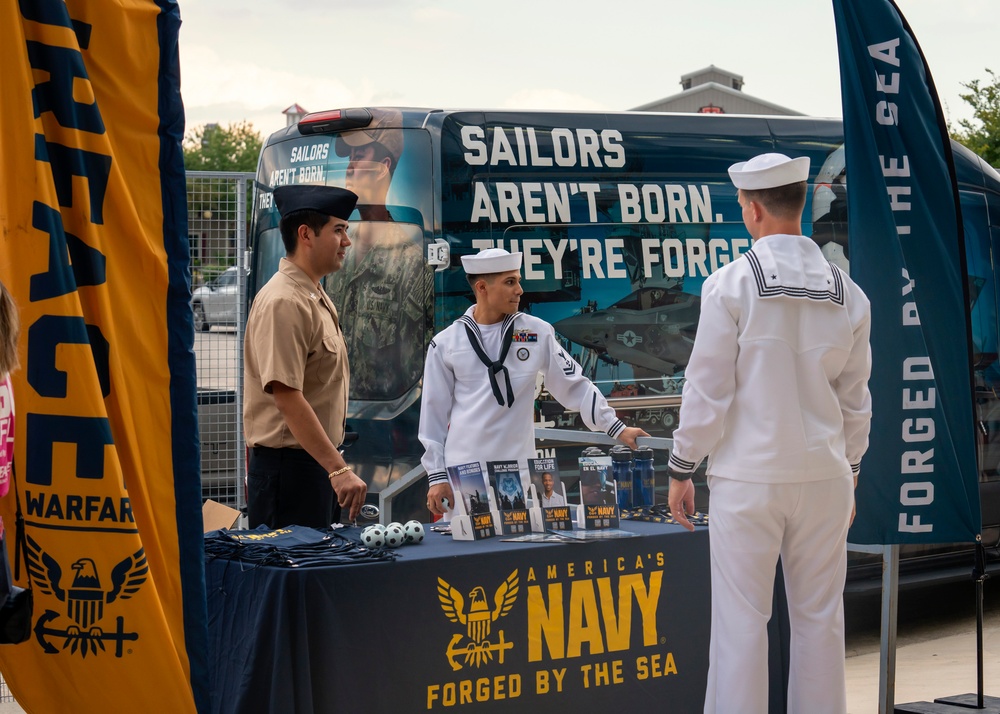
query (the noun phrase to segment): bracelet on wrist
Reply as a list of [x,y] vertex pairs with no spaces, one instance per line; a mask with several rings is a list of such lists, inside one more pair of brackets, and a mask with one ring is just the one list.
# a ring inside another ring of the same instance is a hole
[[331,479],[344,473],[351,470],[351,466],[346,466],[330,473],[327,477]]

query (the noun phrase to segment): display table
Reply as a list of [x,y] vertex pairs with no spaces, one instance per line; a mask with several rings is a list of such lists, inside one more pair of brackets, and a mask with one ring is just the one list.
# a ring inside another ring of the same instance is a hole
[[206,562],[213,712],[362,712],[460,711],[464,712],[617,711],[701,712],[706,680],[710,617],[708,529],[688,533],[678,526],[636,522],[622,523],[638,537],[573,543],[523,544],[494,539],[464,543],[430,531],[422,544],[402,547],[396,561],[312,568],[254,567],[223,559]]

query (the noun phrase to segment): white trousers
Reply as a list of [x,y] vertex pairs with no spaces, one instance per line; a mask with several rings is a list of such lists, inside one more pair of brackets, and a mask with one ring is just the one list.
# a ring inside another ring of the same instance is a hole
[[790,621],[790,664],[787,713],[792,714],[846,714],[846,697],[843,597],[847,563],[846,540],[854,495],[851,477],[796,484],[758,484],[711,476],[710,481],[709,521],[711,564],[712,618],[705,714],[765,714],[768,708],[768,652],[767,625],[771,614],[776,562],[781,557]]

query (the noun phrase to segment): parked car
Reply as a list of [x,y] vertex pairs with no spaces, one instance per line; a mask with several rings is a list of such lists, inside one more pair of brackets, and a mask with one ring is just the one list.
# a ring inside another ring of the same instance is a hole
[[215,279],[196,289],[192,297],[192,307],[196,331],[208,331],[212,325],[237,325],[237,319],[239,294],[238,293],[238,268],[234,266],[227,269]]

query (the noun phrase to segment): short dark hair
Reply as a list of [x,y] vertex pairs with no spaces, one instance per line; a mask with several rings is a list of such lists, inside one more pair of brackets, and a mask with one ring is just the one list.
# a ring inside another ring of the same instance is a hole
[[473,291],[475,290],[475,283],[480,279],[484,280],[489,284],[504,272],[510,272],[508,271],[504,271],[502,272],[474,274],[467,274],[466,277],[469,284]]
[[746,200],[755,202],[760,204],[770,213],[779,218],[786,219],[800,217],[805,205],[807,190],[807,183],[803,181],[772,188],[755,190],[741,189]]
[[288,255],[294,254],[297,248],[298,236],[298,228],[303,224],[308,226],[312,231],[318,233],[333,217],[313,210],[301,210],[292,212],[281,218],[279,228],[286,251]]

